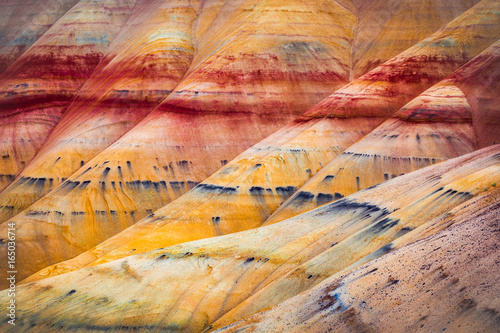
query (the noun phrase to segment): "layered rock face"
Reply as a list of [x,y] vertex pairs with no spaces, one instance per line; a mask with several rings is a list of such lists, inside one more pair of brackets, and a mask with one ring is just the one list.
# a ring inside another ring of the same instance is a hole
[[[15,229],[16,326],[6,317],[0,321],[1,331],[237,332],[472,331],[496,332],[500,326],[499,277],[494,263],[499,260],[498,237],[500,185],[500,59],[500,4],[498,0],[367,1],[363,0],[296,1],[268,0],[100,0],[19,2],[0,1],[0,101],[0,257],[11,257],[10,236]],[[1,277],[13,269],[8,260],[0,260]],[[13,297],[9,290],[0,291],[2,305]],[[11,283],[2,277],[0,286],[7,288]]]
[[[496,41],[495,25],[490,29],[478,24],[478,29],[473,29],[470,23],[488,14],[488,7],[477,7],[460,17],[424,41],[344,87],[308,111],[301,117],[248,150],[186,194],[128,229],[68,262],[51,267],[39,274],[49,275],[56,274],[87,265],[97,259],[101,262],[178,243],[240,231],[260,226],[273,212],[309,178],[343,150],[368,133],[405,103],[436,82],[442,79],[456,67],[465,62],[466,50],[477,53],[485,44],[484,40]],[[447,132],[457,131],[457,136],[465,140],[443,148],[441,155],[413,157],[421,162],[404,166],[406,172],[412,171],[434,162],[469,152],[474,149],[475,137],[472,128],[471,111],[462,106],[456,107],[460,112],[451,110],[455,106],[450,102],[450,110],[459,124]],[[461,38],[479,40],[477,51],[469,47],[475,43],[459,44],[453,53],[459,57],[449,56],[450,46],[442,47],[442,39],[452,40]],[[303,211],[313,208],[315,204],[322,204],[344,195],[325,192],[302,206]],[[371,179],[363,179],[363,188],[376,184],[375,179],[387,172],[393,175],[389,170],[377,175],[379,168],[371,171]],[[428,151],[434,149],[435,144],[426,143],[414,149],[421,151],[426,144]],[[474,62],[475,66],[485,66],[484,72],[490,69],[482,62]],[[34,206],[47,205],[48,196]],[[33,220],[28,214],[22,222]],[[428,53],[421,61],[414,59]],[[393,73],[401,73],[399,77],[394,77]],[[413,139],[418,130],[413,129]],[[485,55],[497,49],[493,47]],[[392,164],[393,169],[402,168]],[[440,66],[441,74],[435,67]],[[301,197],[303,190],[296,194]],[[49,246],[57,246],[54,241]],[[385,148],[386,142],[379,145]],[[398,153],[389,149],[393,155]],[[342,166],[348,170],[348,164]]]
[[24,1],[4,0],[0,2],[0,74],[4,71],[56,22],[75,5],[78,3],[78,0],[70,0],[66,1],[60,0],[40,0]]
[[138,3],[127,22],[111,45],[106,55],[80,90],[34,160],[25,168],[14,183],[0,195],[3,205],[0,209],[0,220],[5,221],[31,205],[61,183],[93,157],[106,148],[133,127],[157,106],[175,87],[187,70],[193,57],[194,47],[193,24],[199,10],[199,2],[189,6],[183,2],[143,1]]
[[[265,223],[270,224],[287,218],[395,177],[444,160],[462,155],[484,146],[483,141],[486,136],[491,143],[500,140],[500,132],[484,128],[485,123],[482,119],[494,116],[489,105],[500,103],[498,95],[476,100],[474,110],[469,103],[471,95],[458,87],[484,85],[477,83],[500,80],[499,51],[500,42],[496,42],[483,52],[455,72],[450,77],[427,90],[394,114],[392,118],[384,123],[329,162],[324,168],[313,177],[273,214]],[[490,126],[497,123],[494,119]],[[491,83],[492,89],[497,83]]]
[[[491,278],[497,276],[495,268],[490,262],[498,262],[499,254],[497,249],[499,217],[498,188],[473,200],[472,209],[470,203],[457,206],[447,218],[432,220],[419,228],[427,238],[406,246],[399,247],[413,241],[411,234],[391,243],[389,248],[397,250],[358,268],[334,275],[319,285],[269,310],[216,331],[218,332],[315,332],[392,331],[396,332],[439,331],[467,332],[472,331],[495,332],[498,328],[498,283]],[[450,225],[449,229],[435,233],[434,227],[443,223]],[[467,266],[467,272],[462,271]]]
[[[28,325],[35,325],[42,329],[54,325],[63,329],[91,330],[95,327],[111,330],[123,325],[145,330],[152,329],[193,332],[209,328],[218,328],[278,304],[309,289],[334,275],[384,255],[395,247],[392,243],[399,239],[401,246],[423,238],[425,234],[421,230],[431,224],[435,232],[449,226],[449,222],[434,223],[433,220],[447,217],[460,205],[476,203],[475,198],[490,193],[499,194],[497,184],[500,180],[500,145],[491,147],[396,178],[374,188],[360,192],[296,217],[268,226],[229,235],[186,243],[140,254],[21,286],[22,298],[19,303],[26,304],[28,299],[38,306],[27,306],[20,309]],[[497,220],[499,213],[497,209],[493,214]]]
[[136,0],[118,0],[100,1],[81,0],[63,16],[0,76],[0,111],[1,134],[0,149],[3,159],[0,168],[0,189],[5,188],[30,161],[41,147],[49,134],[59,121],[73,98],[102,58],[110,43],[128,16]]

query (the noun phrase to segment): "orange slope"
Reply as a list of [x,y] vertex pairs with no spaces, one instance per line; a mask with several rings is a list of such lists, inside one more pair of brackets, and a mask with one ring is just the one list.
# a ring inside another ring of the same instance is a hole
[[[270,224],[294,216],[323,204],[395,177],[443,160],[459,156],[481,147],[476,142],[484,135],[477,131],[477,119],[486,109],[479,104],[475,113],[472,109],[464,92],[458,87],[466,84],[471,87],[488,87],[492,81],[500,81],[499,50],[500,42],[496,42],[472,60],[455,72],[447,79],[432,87],[409,103],[371,133],[347,149],[331,161],[305,184],[268,219],[265,224]],[[500,132],[489,134],[489,140],[494,141],[500,139]],[[488,102],[491,106],[500,102],[499,97],[495,96]],[[486,72],[490,79],[485,79]]]
[[[212,324],[218,328],[280,303],[307,290],[370,255],[375,258],[391,250],[391,242],[412,232],[427,221],[444,216],[458,206],[472,200],[488,191],[498,193],[495,183],[500,182],[500,146],[496,145],[464,156],[441,163],[389,181],[374,188],[363,191],[305,214],[273,225],[224,236],[196,241],[133,256],[106,264],[88,268],[18,287],[19,312],[27,326],[45,329],[52,325],[60,330],[76,329],[83,330],[131,328],[138,330],[157,329],[175,330],[183,332],[200,331]],[[7,299],[7,293],[3,290],[0,299]]]
[[[129,74],[125,74],[123,69],[126,65],[119,63],[120,70],[111,75],[111,79],[103,79],[112,70],[101,71],[110,58],[109,53],[91,78],[80,92],[80,98],[73,103],[66,115],[66,120],[80,114],[70,125],[63,121],[55,130],[48,142],[55,140],[60,142],[45,145],[44,149],[22,174],[16,183],[4,193],[0,199],[3,205],[1,222],[23,210],[66,178],[84,163],[129,128],[133,121],[121,123],[122,117],[133,115],[140,120],[141,110],[149,108],[140,104],[141,100],[154,98],[148,96],[132,101],[131,90],[124,94],[126,87],[122,87],[118,96],[113,95],[109,86],[113,79],[117,80],[116,85],[134,75],[143,75],[147,72],[156,77],[154,73],[158,68],[142,66],[142,72],[133,71]],[[411,1],[402,1],[398,4],[379,1],[363,7],[359,12],[352,4],[345,2],[339,3],[356,16],[355,38],[351,42],[351,61],[350,78],[354,75],[352,63],[368,57],[374,61],[371,65],[365,65],[363,70],[367,70],[390,57],[404,50],[440,27],[471,6],[475,2],[433,1],[422,3]],[[219,41],[211,36],[227,22],[222,19],[213,21],[222,9],[221,18],[225,12],[231,12],[234,8],[222,0],[203,2],[194,26],[196,37],[196,46],[204,45],[203,41],[211,40],[213,44],[202,46],[197,54],[197,63],[206,56],[206,50],[212,50]],[[120,115],[113,114],[112,119],[120,128],[103,125],[109,114],[105,112],[116,99],[120,99]],[[124,47],[125,53],[132,48],[125,44],[137,42],[117,37],[121,42],[115,41],[110,48],[119,50]],[[123,116],[124,104],[124,98],[135,111]],[[148,18],[148,12],[145,8],[137,7],[133,13],[142,12],[139,17]],[[132,29],[126,25],[120,35],[129,36]],[[420,23],[416,29],[408,18],[418,19]],[[146,53],[150,64],[158,59],[141,49]],[[136,30],[133,35],[148,34],[152,31]],[[152,8],[159,6],[159,2],[145,3]],[[92,116],[83,117],[82,113],[89,113],[92,108]],[[104,84],[99,80],[104,80],[106,84],[107,92],[102,91]],[[403,27],[394,24],[401,21],[406,22]],[[157,77],[154,90],[159,90]],[[102,98],[101,105],[93,99]],[[41,187],[40,179],[47,179]],[[362,73],[357,68],[355,77]],[[77,134],[82,130],[86,131],[84,135]],[[58,132],[64,127],[64,135]],[[164,76],[161,83],[167,83]],[[405,38],[401,38],[401,33],[405,33]],[[88,94],[98,95],[89,98]],[[89,130],[95,126],[97,130]],[[442,10],[445,5],[447,10]]]
[[353,79],[357,78],[391,58],[404,51],[439,29],[471,7],[479,2],[478,0],[455,1],[443,0],[422,1],[404,0],[373,0],[369,1],[360,1],[358,12],[358,19],[352,52],[351,75]]
[[[219,30],[207,30],[205,39],[200,39],[192,65],[185,77],[176,89],[159,107],[118,141],[91,160],[60,186],[22,213],[30,222],[22,222],[17,217],[20,256],[25,231],[38,229],[72,245],[63,245],[57,249],[52,248],[58,241],[51,239],[44,251],[49,257],[37,252],[28,265],[34,265],[32,273],[50,264],[73,257],[105,240],[184,193],[242,151],[277,129],[347,81],[349,68],[344,62],[349,61],[350,44],[344,42],[351,34],[356,17],[333,1],[327,9],[322,3],[314,2],[306,5],[299,1],[293,3],[240,1],[230,3],[235,7],[222,8],[214,23]],[[38,248],[37,241],[26,241]],[[37,227],[24,229],[30,223]],[[67,230],[61,233],[60,227]]]
[[26,1],[6,0],[0,1],[0,74],[4,71],[57,21],[62,16],[76,4],[79,0],[30,0]]
[[[230,233],[260,226],[277,207],[302,184],[333,157],[375,127],[390,115],[382,112],[396,111],[397,107],[423,90],[429,83],[430,71],[434,76],[434,82],[445,76],[445,71],[440,78],[436,70],[437,63],[432,61],[428,63],[419,62],[418,73],[425,77],[423,81],[414,80],[407,83],[393,80],[390,74],[408,70],[408,64],[413,64],[415,53],[426,53],[461,54],[447,46],[439,49],[442,39],[450,37],[450,31],[445,29],[426,41],[427,46],[423,43],[399,56],[337,92],[307,113],[300,122],[293,123],[250,149],[199,185],[195,189],[109,240],[67,262],[56,264],[40,272],[39,276],[44,277],[63,273],[86,265],[100,258],[100,262],[107,261],[137,253],[188,241]],[[469,151],[473,148],[473,137],[470,125],[470,114],[468,114],[469,124],[455,126],[466,133],[465,138],[466,148],[457,146],[458,151],[448,151],[450,157]],[[472,27],[465,22],[463,30],[458,30],[452,21],[451,36],[463,36],[478,35],[473,31],[464,32]],[[395,90],[406,91],[406,96],[392,94],[384,99],[379,95]],[[304,122],[308,114],[325,113],[326,118],[315,118]],[[490,29],[480,28],[487,35],[493,32],[492,43],[496,38],[494,26]],[[368,112],[379,113],[379,117],[363,117]],[[384,85],[388,86],[387,90],[373,89]],[[380,103],[371,102],[369,109],[365,106],[374,99]],[[21,222],[30,221],[26,215]],[[470,13],[472,20],[479,18]],[[349,105],[354,100],[360,104]],[[56,246],[52,243],[46,246]]]
[[498,281],[497,266],[491,263],[500,261],[500,253],[497,246],[500,207],[498,201],[500,189],[496,189],[454,211],[447,223],[453,226],[418,242],[403,247],[396,251],[353,270],[346,270],[344,274],[336,274],[321,284],[269,310],[255,315],[216,331],[221,332],[325,332],[329,331],[342,332],[380,331],[387,332],[443,331],[460,332],[497,332],[500,285]]
[[94,1],[82,0],[61,18],[0,76],[0,151],[2,158],[0,165],[0,189],[5,188],[34,156],[69,105],[75,94],[92,72],[103,56],[110,43],[132,9],[135,0],[108,0],[98,3]]
[[5,221],[20,212],[61,183],[93,157],[106,148],[140,121],[160,103],[175,87],[182,78],[190,64],[194,53],[193,27],[199,12],[199,3],[188,4],[184,1],[171,1],[158,0],[138,2],[132,14],[89,79],[85,83],[33,161],[27,165],[15,182],[0,194],[0,221]]

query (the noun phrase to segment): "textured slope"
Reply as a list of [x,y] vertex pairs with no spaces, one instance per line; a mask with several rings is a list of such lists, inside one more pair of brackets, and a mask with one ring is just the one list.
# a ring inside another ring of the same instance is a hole
[[4,221],[23,210],[52,189],[56,187],[93,157],[106,148],[140,121],[172,91],[188,69],[194,52],[192,27],[198,11],[199,3],[194,1],[191,5],[183,1],[158,1],[140,1],[135,7],[132,15],[112,44],[106,56],[96,68],[51,134],[49,138],[34,160],[24,169],[16,181],[0,195],[1,208],[0,213],[0,221]]
[[[286,127],[249,150],[187,194],[125,231],[70,261],[53,266],[41,272],[39,276],[54,275],[81,267],[101,257],[107,260],[192,240],[220,235],[256,227],[262,224],[275,209],[302,184],[333,157],[375,127],[410,99],[451,72],[454,64],[466,62],[462,57],[467,57],[463,51],[478,52],[484,48],[485,39],[494,42],[498,34],[498,19],[493,19],[492,26],[478,25],[476,31],[471,23],[489,15],[496,16],[494,12],[490,13],[491,7],[479,7],[458,19],[462,27],[455,22],[432,37],[340,90],[311,110],[301,119]],[[455,128],[464,132],[464,146],[455,144],[456,151],[451,151],[445,156],[452,157],[472,150],[472,137],[470,126],[457,124]],[[456,49],[448,44],[442,46],[442,40],[447,38],[469,41]],[[458,110],[466,112],[465,119],[471,119],[466,110]],[[456,54],[460,55],[458,59],[448,58]],[[395,73],[399,73],[400,79],[395,79]],[[422,59],[431,59],[428,63]],[[23,216],[21,221],[28,221]],[[52,243],[45,246],[56,246]]]
[[[492,184],[500,182],[500,146],[497,145],[408,174],[297,217],[269,226],[234,234],[180,245],[131,257],[103,265],[92,267],[19,287],[19,316],[23,318],[23,327],[60,330],[127,330],[168,329],[182,331],[198,331],[216,321],[215,326],[228,324],[281,302],[306,290],[371,254],[375,257],[391,250],[386,245],[426,222],[442,215],[485,191],[496,191]],[[28,307],[23,299],[31,299]],[[1,297],[8,297],[4,290]]]
[[[494,190],[499,174],[498,153],[490,155],[490,161],[498,160],[490,167],[487,162],[478,168],[470,165],[464,169],[458,168],[441,176],[445,185],[423,195],[410,203],[406,201],[425,188],[411,188],[415,193],[403,196],[404,191],[399,191],[397,195],[387,188],[396,183],[387,182],[387,187],[382,186],[377,190],[361,192],[358,197],[368,194],[370,198],[384,194],[384,212],[373,220],[373,212],[361,210],[363,215],[346,223],[327,213],[319,219],[329,216],[331,224],[339,226],[330,231],[334,234],[329,247],[326,243],[322,253],[294,267],[287,272],[273,272],[264,287],[218,320],[214,325],[219,327],[274,305],[305,290],[325,278],[349,267],[357,267],[367,255],[372,259],[382,255],[392,248],[391,242],[408,233],[407,241],[419,240],[420,233],[411,238],[410,232],[427,221],[450,213],[453,208],[488,190]],[[431,170],[435,171],[441,168],[436,167],[409,174],[424,184],[422,175]],[[439,176],[434,173],[431,175],[427,174],[426,181],[432,184]],[[344,207],[344,200],[330,206],[330,210],[336,211],[335,207]],[[391,212],[391,206],[402,201],[407,203]],[[355,207],[348,213],[355,214],[359,213],[359,207]],[[458,159],[449,164],[443,163],[442,167],[453,165]],[[409,176],[400,181],[410,183]],[[329,236],[321,237],[321,241],[327,240]],[[454,179],[447,178],[451,174]]]
[[79,0],[29,0],[25,1],[7,0],[2,0],[0,3],[0,74],[4,71],[42,35],[63,15],[76,4]]
[[500,325],[500,318],[498,314],[500,286],[498,282],[497,264],[500,259],[500,253],[498,249],[500,217],[499,188],[484,195],[458,210],[447,221],[452,227],[401,249],[343,275],[338,274],[316,287],[266,312],[251,317],[216,332],[359,332],[363,331],[378,332],[413,332],[417,331],[434,332],[442,331],[461,332],[497,332]]
[[[86,164],[73,176],[22,214],[23,223],[17,216],[19,256],[34,255],[26,264],[31,274],[46,266],[72,257],[94,246],[179,196],[207,177],[240,152],[277,129],[347,81],[349,66],[342,61],[349,61],[350,45],[341,43],[351,37],[355,17],[333,1],[329,7],[314,1],[307,5],[299,1],[285,4],[275,3],[242,1],[233,3],[216,19],[225,21],[218,33],[207,31],[209,38],[200,41],[191,68],[174,92],[153,112],[123,137]],[[24,252],[23,247],[36,241],[32,239],[23,241],[23,233],[39,230],[47,254]],[[59,240],[42,236],[51,234]],[[346,22],[344,27],[336,22]],[[289,34],[291,28],[297,34]]]
[[[473,112],[464,93],[457,87],[466,84],[473,86],[482,86],[489,85],[496,80],[500,80],[499,51],[500,42],[496,42],[486,50],[455,72],[447,79],[434,86],[413,100],[375,130],[331,161],[304,185],[267,220],[265,224],[270,224],[294,216],[318,206],[395,177],[437,162],[462,155],[475,149],[479,138],[483,138],[483,134],[477,131],[472,120]],[[489,140],[494,141],[500,139],[500,132],[489,133]],[[500,103],[500,97],[497,95],[487,102],[491,105]],[[479,104],[475,116],[475,121],[485,111]],[[486,79],[482,73],[489,73],[490,79]]]
[[[222,42],[233,37],[228,32],[245,29],[240,20],[232,21],[226,18],[241,14],[241,5],[246,9],[252,3],[211,0],[202,2],[194,28],[196,36],[195,41],[180,35],[172,40],[172,31],[191,34],[189,21],[195,13],[191,11],[184,12],[182,20],[161,20],[161,12],[168,16],[168,10],[181,12],[182,5],[163,1],[143,1],[134,8],[134,17],[143,18],[139,25],[132,20],[124,27],[105,58],[96,69],[66,113],[65,118],[55,129],[44,148],[23,172],[14,185],[0,197],[2,207],[0,221],[4,221],[20,212],[61,182],[127,130],[157,103],[157,98],[171,91],[179,78],[175,76],[185,72],[186,59],[180,59],[158,52],[161,48],[170,50],[169,55],[177,53],[189,57],[195,45],[199,48],[191,71],[195,71],[202,63],[203,72],[210,73],[211,62],[218,66],[228,60],[218,54],[213,61],[205,61]],[[272,97],[272,101],[295,99],[287,106],[294,106],[309,101],[301,95],[308,92],[301,89],[303,83],[318,85],[310,89],[315,93],[324,90],[324,78],[331,66],[346,80],[360,74],[411,46],[427,36],[473,5],[476,1],[446,1],[437,0],[425,2],[404,1],[397,4],[378,1],[362,7],[360,13],[350,2],[331,3],[326,12],[318,18],[318,13],[309,10],[319,6],[306,3],[300,5],[286,4],[286,13],[297,12],[307,21],[321,20],[309,29],[317,38],[334,30],[340,41],[324,48],[326,38],[320,39],[321,45],[307,40],[307,36],[299,37],[299,42],[283,43],[281,52],[289,66],[300,68],[309,60],[297,58],[297,54],[313,56],[328,70],[319,77],[311,77],[310,73],[300,73],[292,75],[295,82],[290,94],[283,91],[281,95]],[[325,61],[333,47],[345,49],[334,68]],[[231,75],[241,76],[248,64],[266,68],[268,64],[261,66],[252,59],[248,59],[240,66],[243,70]],[[367,57],[371,59],[371,64],[364,64],[362,69],[353,70],[353,63]],[[242,22],[249,25],[255,18],[263,20],[262,10],[256,10],[252,17]],[[418,19],[419,25],[413,27],[410,23],[403,26],[395,24],[400,21],[409,22],[409,17]],[[217,98],[233,101],[234,91],[224,97],[220,96],[220,87],[216,87]],[[211,96],[185,96],[198,102]],[[265,36],[258,37],[267,45],[274,38]],[[183,10],[199,6],[197,1],[187,5]],[[279,9],[279,1],[267,7]],[[230,57],[236,58],[238,53],[232,48]],[[246,58],[252,53],[239,50]],[[153,97],[144,93],[149,89],[153,92]],[[272,76],[277,73],[264,73],[260,76]],[[170,72],[171,77],[162,74],[166,69]],[[222,81],[229,79],[223,75],[217,80]],[[237,103],[241,103],[242,95],[238,94]],[[351,50],[346,50],[346,41],[350,44]],[[276,15],[277,10],[269,10],[271,15]],[[195,75],[190,81],[199,79],[199,75]],[[297,22],[293,25],[302,26],[303,22]],[[326,9],[325,5],[320,5],[319,10]],[[155,84],[149,87],[144,81]],[[145,36],[155,36],[151,41]],[[108,66],[113,56],[117,58]],[[277,56],[271,61],[281,61]],[[217,66],[216,75],[221,74]],[[340,26],[338,22],[349,23]],[[168,41],[171,45],[162,45]]]
[[[483,147],[500,142],[500,112],[498,112],[498,93],[500,90],[500,62],[490,55],[498,56],[500,50],[497,43],[496,49],[492,50],[491,54],[486,54],[473,60],[484,65],[479,66],[471,66],[470,70],[474,73],[463,72],[465,73],[456,73],[462,76],[476,77],[476,80],[463,80],[459,77],[456,78],[459,88],[464,92],[473,110],[474,129],[478,136],[477,147]],[[481,70],[488,67],[490,70]],[[476,84],[480,80],[482,84]]]
[[444,0],[421,1],[405,0],[377,0],[363,2],[358,11],[358,20],[355,39],[352,54],[352,65],[351,78],[357,78],[391,58],[417,43],[442,27],[478,2],[477,0],[454,1]]
[[130,12],[135,0],[110,0],[102,1],[82,0],[70,10],[0,76],[0,151],[2,155],[2,162],[0,166],[0,190],[7,186],[32,158],[39,149],[70,103],[71,99],[89,76],[102,57],[108,46]]
[[[500,0],[53,0],[0,0],[0,258],[0,289],[9,285],[6,276],[15,276],[17,290],[0,290],[0,305],[15,301],[15,327],[6,315],[0,322],[0,332],[369,332],[481,332],[497,332],[500,327],[500,286],[498,273],[500,229]],[[12,252],[12,228],[15,232],[15,267]]]

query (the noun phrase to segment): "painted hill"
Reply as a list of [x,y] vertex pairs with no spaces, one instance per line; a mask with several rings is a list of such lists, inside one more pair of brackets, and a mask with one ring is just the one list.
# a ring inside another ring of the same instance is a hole
[[76,4],[79,0],[70,0],[66,1],[56,0],[40,0],[23,1],[1,0],[0,5],[0,74],[4,71],[56,22]]
[[[268,226],[228,235],[168,247],[20,286],[20,293],[18,310],[27,327],[36,327],[41,331],[53,325],[61,330],[91,330],[95,327],[110,330],[124,326],[131,329],[160,329],[189,332],[200,331],[210,326],[220,327],[276,305],[301,293],[342,271],[383,255],[393,249],[392,242],[406,236],[403,245],[423,238],[419,228],[435,218],[446,217],[453,209],[489,192],[499,193],[496,185],[500,182],[500,145],[497,145],[393,179],[373,188],[362,191],[299,216]],[[2,292],[2,301],[8,297]]]
[[[236,332],[471,331],[495,332],[500,329],[497,272],[500,183],[500,2],[496,0],[368,0],[287,1],[279,0],[140,0],[18,1],[0,0],[0,257],[1,285],[0,302],[15,302],[15,327],[8,315],[0,321],[0,331]],[[8,277],[15,276],[15,296]]]
[[[101,210],[99,216],[85,207],[95,207],[97,200],[82,193],[81,186],[71,191],[61,188],[46,196],[26,211],[12,219],[18,226],[18,251],[23,251],[31,257],[30,265],[26,264],[27,276],[49,265],[74,257],[86,246],[91,250],[66,263],[49,268],[43,274],[53,274],[86,265],[112,251],[112,258],[129,254],[132,249],[136,253],[183,242],[235,232],[260,226],[276,208],[310,177],[330,160],[394,113],[398,108],[436,82],[442,79],[497,39],[496,25],[488,26],[483,24],[475,26],[471,23],[489,15],[489,6],[476,6],[425,40],[344,87],[308,111],[300,118],[250,149],[188,193],[152,214],[153,210],[141,214],[150,216],[92,250],[90,239],[96,246],[96,239],[106,232],[111,223],[94,223],[108,218],[107,210]],[[118,199],[122,192],[118,186],[120,179],[114,181],[117,189],[110,188],[101,176],[114,162],[103,163],[94,172],[101,178],[98,184],[92,185],[92,180],[83,190],[87,192],[102,193],[102,184]],[[40,213],[55,222],[56,228],[66,228],[66,220],[72,218],[71,227],[79,240],[69,240],[65,237],[56,241],[52,235],[62,233],[38,222]],[[126,192],[126,199],[142,204],[143,210],[152,201],[151,196],[145,197],[146,190],[140,182],[136,184],[135,191],[140,198],[134,200],[133,192]],[[22,233],[25,229],[28,236],[36,230],[38,240],[51,254],[43,254],[29,248],[33,242],[30,235],[24,240]],[[69,184],[82,184],[89,181],[91,170],[79,171]],[[107,201],[101,207],[118,206],[109,210],[115,211],[114,218],[122,222],[124,218],[119,218],[121,208],[126,204]],[[442,48],[442,40],[455,38],[469,41],[454,48],[447,45]],[[86,202],[79,200],[72,206],[79,205],[71,211],[64,211],[73,196],[88,198]],[[429,61],[415,61],[424,55]],[[391,73],[400,73],[396,79]],[[434,70],[440,65],[442,72]],[[136,211],[132,217],[141,216]],[[122,180],[122,188],[127,184]],[[124,174],[126,168],[120,167]],[[132,138],[132,131],[127,137]],[[51,208],[58,204],[58,209]]]
[[103,56],[114,36],[118,31],[129,14],[136,0],[110,0],[99,2],[88,0],[81,0],[62,17],[7,69],[0,75],[0,137],[0,149],[3,161],[0,165],[0,189],[5,188],[30,161],[41,147],[49,134],[59,121],[74,96],[90,75]]
[[[457,207],[446,221],[450,228],[429,236],[424,240],[399,248],[399,241],[390,244],[399,250],[342,274],[336,274],[318,286],[283,303],[269,311],[253,316],[222,329],[216,332],[317,332],[388,331],[395,332],[436,331],[469,332],[473,331],[494,332],[498,330],[499,320],[497,315],[499,286],[492,278],[498,276],[495,265],[488,264],[499,260],[498,246],[499,216],[498,189],[480,196],[477,200]],[[463,267],[468,267],[464,275]]]
[[[471,95],[458,88],[468,85],[494,87],[500,78],[500,42],[496,42],[486,50],[455,72],[448,78],[424,92],[401,109],[390,119],[331,161],[302,187],[267,220],[267,225],[293,216],[335,199],[351,194],[389,179],[450,158],[460,156],[486,145],[482,141],[486,138],[492,143],[500,140],[500,132],[489,131],[487,137],[483,134],[487,129],[477,127],[485,126],[482,120],[490,114],[490,104],[500,105],[500,95],[492,96],[476,101],[474,111],[468,101]],[[371,170],[365,175],[364,170]],[[489,124],[499,124],[493,121]]]
[[128,20],[109,48],[106,55],[80,90],[33,161],[25,168],[14,183],[0,195],[0,201],[4,204],[0,211],[0,221],[5,221],[20,212],[59,185],[74,172],[132,128],[150,112],[173,90],[187,70],[194,54],[193,38],[190,34],[198,8],[191,6],[185,6],[184,2],[142,1],[137,4]]

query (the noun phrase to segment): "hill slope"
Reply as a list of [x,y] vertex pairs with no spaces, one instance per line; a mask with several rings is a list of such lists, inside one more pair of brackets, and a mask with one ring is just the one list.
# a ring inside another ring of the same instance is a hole
[[496,331],[500,330],[498,222],[500,215],[500,0],[124,0],[32,1],[0,0],[0,258],[0,288],[0,302],[14,304],[0,322],[1,332],[141,332],[158,331],[181,332],[303,332]]

